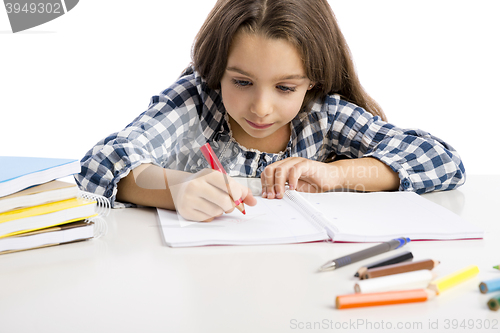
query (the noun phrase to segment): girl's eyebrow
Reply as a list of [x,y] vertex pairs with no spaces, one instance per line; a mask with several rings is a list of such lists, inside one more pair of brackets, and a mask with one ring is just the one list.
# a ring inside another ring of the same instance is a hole
[[243,75],[250,77],[254,78],[252,77],[254,76],[249,73],[240,69],[237,67],[227,67],[226,70],[229,71],[236,72]]
[[[274,80],[279,81],[283,80],[302,79],[306,79],[307,77],[303,75],[297,74],[293,74],[295,75],[286,75],[275,78]],[[237,67],[227,67],[226,70],[229,71],[237,72],[238,73],[247,76],[251,78],[253,78],[255,77],[251,74]]]

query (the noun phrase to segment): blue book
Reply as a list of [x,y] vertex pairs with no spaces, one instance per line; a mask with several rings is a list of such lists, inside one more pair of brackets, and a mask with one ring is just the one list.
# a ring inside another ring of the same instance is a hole
[[32,186],[42,184],[52,180],[72,175],[80,172],[81,169],[79,160],[69,159],[46,158],[28,157],[22,157],[0,156],[0,197],[8,195]]

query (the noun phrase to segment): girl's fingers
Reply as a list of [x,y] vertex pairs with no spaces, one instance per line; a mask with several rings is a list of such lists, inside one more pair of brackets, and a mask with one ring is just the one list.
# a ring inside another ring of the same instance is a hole
[[329,176],[327,164],[320,162],[312,161],[304,158],[292,157],[270,165],[263,171],[264,177],[262,180],[263,192],[267,192],[267,198],[280,198],[283,196],[286,182],[288,182],[289,188],[304,192],[323,192],[323,182],[327,180]]
[[[204,190],[197,189],[197,195],[204,200],[214,206],[220,208],[223,212],[228,211],[234,208],[234,204],[227,192],[227,187],[223,190],[218,187],[212,186],[210,184],[202,189]],[[196,206],[192,206],[199,210],[206,209],[208,208],[204,205],[200,207]]]
[[283,198],[284,193],[285,189],[285,185],[287,181],[289,175],[288,175],[290,168],[294,166],[292,165],[291,167],[290,163],[284,163],[277,166],[274,171],[274,185],[275,197],[279,199]]
[[283,175],[281,174],[282,170],[282,165],[286,163],[289,159],[279,161],[275,162],[267,166],[264,170],[261,175],[262,192],[262,196],[265,198],[273,199],[279,190],[274,186],[280,181],[279,177]]
[[[233,212],[237,204],[244,202],[252,206],[256,204],[256,199],[251,195],[251,191],[246,187],[240,184],[229,176],[216,171],[208,172],[207,183],[211,185],[211,189],[200,194],[201,197],[219,207],[223,210],[224,213],[229,213]],[[221,212],[218,216],[222,215]]]
[[295,167],[296,164],[302,162],[303,158],[292,157],[287,159],[276,162],[266,167],[261,175],[262,190],[263,196],[270,199],[275,198],[282,198],[285,190],[285,186],[287,181],[289,181],[289,174],[291,169]]
[[243,201],[245,205],[254,206],[257,204],[257,199],[253,196],[252,192],[248,189],[248,191]]
[[[198,221],[211,221],[214,217],[219,216],[225,212],[231,212],[235,206],[227,192],[227,188],[221,173],[216,171],[209,170],[205,170],[196,174],[189,180],[182,184],[182,188],[177,196],[176,204],[176,209],[182,217],[189,220]],[[235,189],[236,195],[240,195],[241,191]],[[222,185],[217,183],[222,182]]]
[[298,180],[297,187],[297,191],[302,192],[313,193],[317,193],[322,192],[319,187],[318,185],[307,182],[302,180]]
[[290,189],[297,189],[298,191],[298,183],[301,176],[308,170],[309,166],[308,162],[306,161],[300,161],[302,162],[296,164],[291,168],[290,169],[288,176],[288,182]]
[[[237,202],[240,200],[244,200],[250,191],[247,187],[240,184],[232,178],[217,171],[214,172],[219,173],[214,176],[214,179],[211,183],[216,187],[226,194],[228,198],[232,197],[233,201],[231,201],[232,208],[236,206],[235,202]],[[228,184],[227,185],[225,177],[227,177]],[[233,211],[230,208],[228,211]]]
[[274,164],[271,164],[266,167],[261,174],[262,196],[263,198],[267,198],[271,199],[274,198],[273,185],[274,187]]
[[191,206],[183,212],[182,217],[188,220],[207,222],[212,221],[214,217],[218,216],[224,213],[222,208],[202,198],[198,198],[198,199],[191,202]]

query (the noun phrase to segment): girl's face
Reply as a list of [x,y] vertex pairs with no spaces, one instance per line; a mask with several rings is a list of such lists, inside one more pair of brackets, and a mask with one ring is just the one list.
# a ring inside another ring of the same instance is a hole
[[284,150],[290,138],[290,130],[289,123],[299,112],[307,90],[311,89],[310,80],[306,77],[303,63],[299,53],[295,47],[287,41],[279,39],[268,39],[254,34],[244,33],[238,33],[235,37],[229,52],[226,70],[221,81],[221,91],[224,105],[228,114],[234,139],[247,148],[251,148],[271,153]]

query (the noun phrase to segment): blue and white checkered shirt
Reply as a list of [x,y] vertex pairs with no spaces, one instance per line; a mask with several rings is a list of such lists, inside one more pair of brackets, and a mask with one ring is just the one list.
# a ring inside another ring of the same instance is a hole
[[97,143],[81,160],[82,172],[74,177],[81,189],[109,197],[114,207],[124,206],[115,201],[118,181],[142,163],[151,163],[165,168],[187,171],[193,173],[209,167],[198,147],[209,141],[229,176],[259,177],[266,166],[276,161],[295,156],[323,162],[332,160],[337,156],[356,158],[371,156],[378,159],[388,165],[400,175],[400,191],[414,191],[419,194],[436,190],[449,190],[463,184],[465,180],[465,169],[457,152],[448,144],[426,132],[416,129],[401,129],[374,116],[357,106],[341,99],[339,95],[330,95],[320,103],[315,103],[309,112],[300,112],[291,123],[291,137],[286,149],[279,153],[266,153],[240,146],[232,137],[220,91],[209,88],[199,74],[189,67],[171,87],[152,97],[149,108],[121,131],[110,135]]

